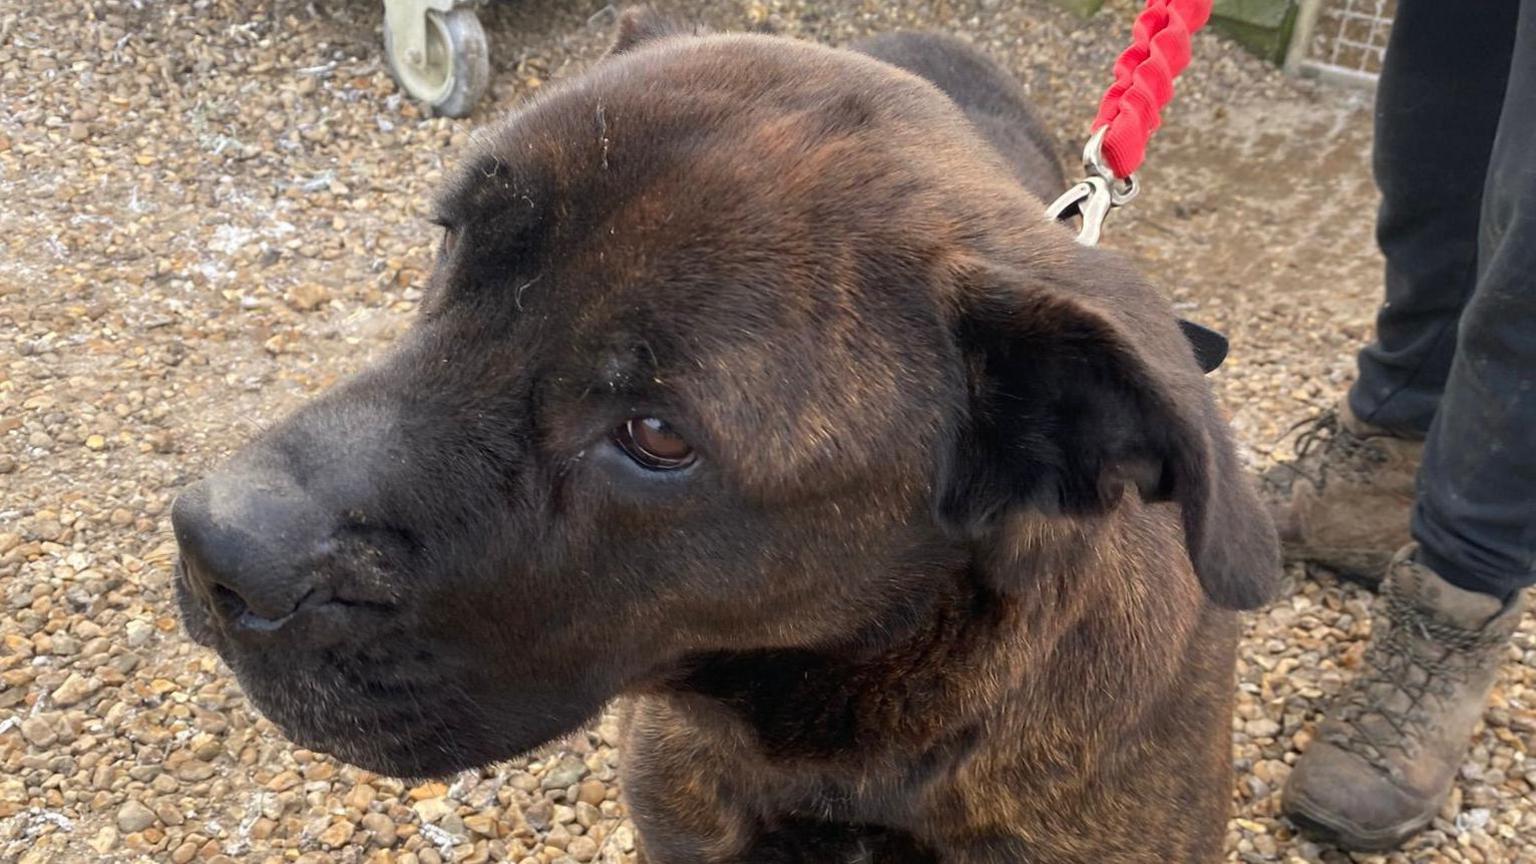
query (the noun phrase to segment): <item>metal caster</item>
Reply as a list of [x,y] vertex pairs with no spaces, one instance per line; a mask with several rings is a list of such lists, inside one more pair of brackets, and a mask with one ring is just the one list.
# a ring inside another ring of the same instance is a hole
[[489,50],[486,36],[471,2],[464,0],[384,0],[385,10],[383,34],[385,54],[394,78],[407,93],[428,105],[437,114],[456,118],[468,115],[486,90],[490,80]]

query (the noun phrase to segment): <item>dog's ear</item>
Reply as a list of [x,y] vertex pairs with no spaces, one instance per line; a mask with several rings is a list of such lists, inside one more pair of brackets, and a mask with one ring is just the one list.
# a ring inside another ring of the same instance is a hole
[[1272,524],[1241,469],[1224,420],[1219,414],[1191,347],[1166,302],[1113,256],[1094,250],[1081,250],[1063,275],[1016,272],[987,264],[962,270],[955,340],[967,363],[970,390],[967,419],[942,483],[941,512],[946,521],[974,538],[996,537],[1011,511],[1022,508],[1072,517],[1105,513],[1132,487],[1147,501],[1175,501],[1180,505],[1186,546],[1197,577],[1211,600],[1228,608],[1254,608],[1272,596],[1279,571],[1278,544]]
[[1193,351],[1197,362],[1203,372],[1209,373],[1219,368],[1226,358],[1229,348],[1229,344],[1225,336],[1216,331],[1185,319],[1179,319],[1178,323]]
[[618,20],[616,37],[608,52],[608,56],[626,53],[645,43],[670,36],[697,33],[696,29],[684,25],[660,13],[648,6],[628,8],[621,13]]

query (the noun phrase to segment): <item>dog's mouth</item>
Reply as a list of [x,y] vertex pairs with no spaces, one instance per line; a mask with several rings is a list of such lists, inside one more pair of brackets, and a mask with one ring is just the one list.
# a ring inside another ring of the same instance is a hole
[[203,599],[198,596],[188,573],[188,563],[184,557],[178,557],[174,565],[173,580],[177,604],[181,619],[188,636],[197,644],[214,649],[218,648],[218,635],[211,615]]
[[329,753],[369,770],[401,776],[435,776],[482,764],[480,709],[450,669],[442,668],[427,652],[410,649],[398,641],[390,645],[362,647],[346,652],[325,650],[297,658],[245,652],[226,656],[252,703],[298,745]]
[[486,690],[466,665],[473,661],[438,657],[428,649],[398,638],[385,645],[315,653],[296,658],[278,654],[243,652],[227,657],[251,702],[293,742],[377,773],[409,778],[440,777],[522,755],[581,726],[601,705],[569,697],[554,682],[540,681],[505,692]]
[[405,634],[319,649],[286,650],[277,644],[269,650],[235,642],[211,617],[201,603],[181,588],[184,624],[193,641],[215,650],[235,674],[251,703],[295,744],[330,754],[371,771],[405,777],[440,776],[493,761],[484,752],[482,711],[458,679],[457,670],[424,648],[415,648]]
[[[237,622],[241,611],[232,598],[202,597],[184,561],[177,561],[175,583],[183,623],[190,639],[215,650],[234,672],[250,702],[294,743],[379,773],[403,777],[438,777],[520,755],[578,727],[601,702],[570,695],[562,685],[528,669],[520,685],[492,686],[486,678],[505,665],[471,649],[476,641],[461,630],[436,628],[426,636],[411,612],[380,603],[341,601],[301,612],[307,619],[264,629]],[[312,627],[330,628],[324,639],[306,638]]]
[[[474,708],[461,689],[455,692],[449,677],[429,651],[407,649],[410,641],[400,628],[384,624],[396,610],[388,604],[339,598],[323,588],[310,591],[290,614],[271,620],[254,614],[237,594],[217,585],[205,591],[187,570],[193,564],[180,557],[175,564],[174,582],[183,625],[192,641],[216,651],[235,673],[252,703],[293,741],[372,770],[407,776],[430,776],[464,761],[444,718],[474,716]],[[315,627],[334,627],[333,637],[322,641],[303,638]],[[294,620],[300,617],[337,620]]]

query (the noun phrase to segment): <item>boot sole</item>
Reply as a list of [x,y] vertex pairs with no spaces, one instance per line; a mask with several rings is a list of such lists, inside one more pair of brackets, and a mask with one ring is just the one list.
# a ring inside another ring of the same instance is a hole
[[1380,588],[1383,578],[1381,574],[1369,574],[1352,570],[1335,568],[1319,563],[1308,563],[1307,566],[1328,572],[1341,581],[1353,584],[1370,590],[1374,592]]
[[1306,803],[1292,801],[1284,808],[1285,813],[1298,828],[1313,838],[1327,842],[1346,850],[1368,852],[1382,852],[1396,849],[1409,839],[1424,830],[1433,820],[1435,814],[1413,819],[1393,828],[1380,831],[1360,831],[1330,823],[1324,815],[1307,812]]

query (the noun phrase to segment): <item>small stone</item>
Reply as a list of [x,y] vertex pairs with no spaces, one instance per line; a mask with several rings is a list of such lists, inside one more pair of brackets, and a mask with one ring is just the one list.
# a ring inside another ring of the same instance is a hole
[[539,783],[537,778],[525,772],[518,772],[508,779],[507,784],[513,788],[526,792],[531,792],[536,791],[539,787]]
[[164,800],[155,806],[154,811],[160,822],[168,826],[181,826],[185,821],[185,817],[181,810],[170,800]]
[[584,761],[574,756],[567,755],[563,757],[547,771],[541,781],[541,787],[545,789],[564,789],[574,784],[584,776],[588,770]]
[[398,833],[396,825],[389,817],[382,813],[370,813],[363,816],[358,824],[370,834],[372,844],[381,847],[390,847],[396,843]]
[[140,619],[132,619],[125,625],[126,643],[129,647],[137,648],[145,645],[154,634],[155,628],[151,622]]
[[176,778],[184,782],[197,782],[211,778],[215,772],[214,766],[200,759],[190,759],[177,766],[174,773]]
[[148,442],[153,452],[161,454],[170,454],[178,451],[178,443],[172,430],[156,430],[148,434]]
[[463,820],[456,813],[450,812],[438,822],[438,826],[458,844],[470,838]]
[[20,730],[23,738],[36,747],[46,749],[58,740],[58,735],[53,725],[57,722],[57,715],[34,715],[23,720],[20,725]]
[[579,785],[577,798],[578,802],[596,806],[606,799],[607,793],[607,788],[602,782],[594,779],[589,779],[584,781]]
[[454,811],[454,805],[445,798],[441,797],[423,799],[413,804],[412,808],[423,823],[436,823]]
[[166,794],[176,791],[179,787],[179,781],[174,777],[167,773],[160,773],[151,779],[150,786],[154,791]]
[[476,809],[485,809],[495,807],[498,801],[498,794],[503,785],[499,777],[488,781],[479,783],[472,789],[466,792],[462,799],[465,804]]
[[85,446],[92,451],[100,451],[105,449],[107,444],[105,437],[99,434],[90,434],[85,440]]
[[18,466],[17,460],[12,456],[8,454],[0,454],[0,475],[14,473]]
[[482,836],[496,836],[496,820],[488,816],[474,815],[472,816],[464,816],[464,827]]
[[597,727],[597,734],[604,743],[611,747],[619,747],[622,741],[622,728],[615,717],[605,716]]
[[370,785],[366,783],[359,783],[348,792],[344,800],[345,805],[365,812],[375,799],[377,795],[376,790]]
[[1245,727],[1248,734],[1254,738],[1274,738],[1280,731],[1279,723],[1267,718],[1260,718],[1248,722]]
[[448,790],[447,785],[441,782],[432,781],[410,789],[407,794],[410,800],[417,801],[446,795]]
[[613,841],[620,850],[626,853],[630,853],[634,851],[635,847],[635,838],[633,829],[628,825],[621,825],[612,833]]
[[318,760],[305,766],[303,771],[303,775],[306,781],[325,781],[334,778],[336,771],[336,764],[330,761]]
[[1292,736],[1291,743],[1291,748],[1299,752],[1305,752],[1313,738],[1313,731],[1307,727],[1299,730]]
[[24,803],[28,800],[28,792],[26,784],[17,778],[0,779],[0,802],[6,802],[11,804]]
[[579,862],[590,862],[596,857],[599,846],[592,838],[583,835],[572,838],[566,849],[567,854]]
[[337,819],[324,831],[318,837],[319,842],[332,848],[338,848],[346,844],[352,836],[354,829],[352,824],[343,819]]
[[135,800],[130,800],[118,809],[115,820],[118,829],[125,834],[140,832],[154,824],[156,818],[154,813],[143,804]]
[[257,819],[252,825],[249,832],[249,836],[253,839],[260,841],[264,841],[271,837],[277,826],[275,822],[267,818],[263,817]]
[[543,839],[546,846],[562,850],[565,850],[573,838],[571,832],[563,825],[557,824],[545,835]]
[[297,311],[309,312],[318,308],[330,298],[325,288],[313,283],[301,283],[288,291],[285,298],[286,302]]
[[61,633],[53,636],[51,649],[50,653],[62,657],[72,656],[79,653],[80,646],[78,641],[66,634]]
[[290,770],[286,770],[276,775],[266,783],[266,788],[271,791],[278,792],[282,792],[292,788],[300,784],[303,780],[297,773]]
[[117,846],[118,840],[118,830],[110,825],[102,827],[88,842],[89,847],[99,855],[105,855]]
[[537,831],[547,831],[553,823],[554,811],[553,803],[545,799],[534,803],[525,810],[524,817],[528,824]]
[[[13,655],[25,658],[33,656],[35,652],[35,647],[32,641],[17,633],[7,633],[0,636],[0,657]],[[4,537],[0,535],[0,541],[3,541]]]
[[102,687],[102,681],[93,677],[86,677],[76,673],[71,673],[65,680],[51,695],[53,704],[59,707],[69,707],[75,705],[97,692]]

